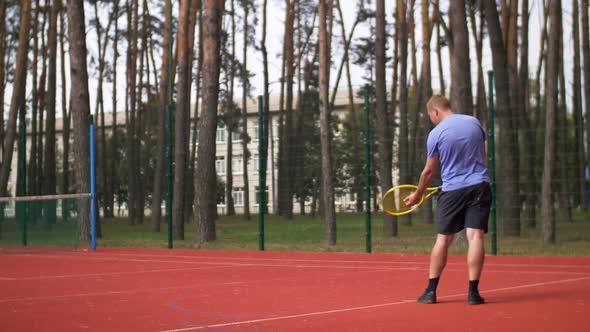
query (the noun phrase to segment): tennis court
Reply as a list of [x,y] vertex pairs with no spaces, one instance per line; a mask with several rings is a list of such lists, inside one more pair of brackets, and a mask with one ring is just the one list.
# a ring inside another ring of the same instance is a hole
[[95,252],[48,251],[31,253],[13,252],[3,247],[0,257],[0,331],[173,331],[209,330],[222,331],[381,331],[436,330],[539,330],[588,331],[590,327],[590,257],[488,257],[480,289],[489,304],[469,307],[466,303],[466,268],[463,256],[451,256],[438,291],[439,305],[425,305],[414,302],[425,285],[428,257],[421,255],[305,253],[201,251],[146,249],[116,249],[102,248]]

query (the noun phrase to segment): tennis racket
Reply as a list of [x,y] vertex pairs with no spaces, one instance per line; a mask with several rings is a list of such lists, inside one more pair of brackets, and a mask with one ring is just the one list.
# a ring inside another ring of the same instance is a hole
[[428,187],[425,193],[417,204],[408,207],[403,200],[418,189],[418,187],[414,185],[399,185],[392,188],[386,192],[382,199],[382,205],[384,212],[385,212],[391,215],[398,216],[408,214],[417,209],[428,198],[439,191],[441,187]]

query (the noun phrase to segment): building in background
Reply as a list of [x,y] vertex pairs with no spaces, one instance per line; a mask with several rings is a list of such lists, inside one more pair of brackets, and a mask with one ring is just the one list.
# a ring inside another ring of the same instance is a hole
[[[270,96],[269,137],[266,188],[268,200],[268,208],[270,213],[274,213],[276,208],[276,201],[278,194],[278,172],[277,167],[279,148],[279,96]],[[250,138],[248,145],[250,157],[248,161],[248,172],[250,207],[250,211],[258,211],[258,185],[259,181],[258,158],[258,108],[257,101],[254,97],[248,101],[247,133]],[[232,164],[233,186],[232,195],[236,212],[240,215],[244,210],[244,190],[243,161],[244,157],[240,131],[233,133],[232,146],[233,150]],[[227,138],[228,131],[223,122],[219,121],[216,134],[216,173],[225,184],[227,178],[226,163],[228,145]],[[354,211],[355,198],[351,193],[349,188],[338,188],[335,198],[337,212]],[[343,120],[348,111],[348,90],[340,90],[336,95],[332,114]],[[8,186],[10,194],[14,197],[17,177],[18,144],[16,144]],[[56,146],[59,155],[56,159],[59,164],[62,157],[62,119],[56,119]],[[115,215],[124,216],[128,213],[124,203],[118,210],[115,206]],[[108,114],[105,118],[105,124],[108,135],[112,125],[112,116]],[[30,127],[27,131],[27,159],[28,161],[31,146],[30,139]],[[120,125],[125,123],[125,113],[120,111],[117,115],[117,121]],[[218,212],[224,215],[226,208],[225,203],[221,202],[218,206]],[[304,204],[308,213],[311,205],[311,198]],[[299,212],[299,203],[294,201],[294,213]],[[357,98],[355,93],[355,104],[362,105],[362,100]],[[146,209],[146,215],[150,213],[150,209]],[[297,100],[294,100],[294,105],[297,105]],[[71,144],[76,144],[72,139]],[[237,101],[238,106],[242,103]],[[97,176],[101,176],[99,171]]]

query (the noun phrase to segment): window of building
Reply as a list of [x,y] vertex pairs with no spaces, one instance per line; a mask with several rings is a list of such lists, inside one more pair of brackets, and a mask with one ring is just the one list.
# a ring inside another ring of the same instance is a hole
[[259,160],[258,154],[254,154],[252,157],[252,164],[251,168],[253,172],[257,173],[259,169]]
[[216,142],[219,143],[224,143],[225,141],[225,127],[223,124],[219,124],[217,128],[216,135]]
[[232,159],[232,173],[235,174],[243,174],[243,156],[241,155],[234,155]]
[[234,187],[232,193],[232,197],[234,201],[234,205],[238,207],[240,207],[244,206],[244,188],[242,187]]
[[259,127],[257,122],[256,122],[253,127],[254,131],[252,136],[253,140],[258,140],[259,138],[259,129],[258,131]]
[[242,138],[242,128],[243,127],[239,126],[235,128],[235,129],[232,133],[232,141],[235,142],[241,142]]
[[217,156],[215,162],[215,166],[217,174],[225,174],[226,172],[226,168],[225,157],[223,156]]

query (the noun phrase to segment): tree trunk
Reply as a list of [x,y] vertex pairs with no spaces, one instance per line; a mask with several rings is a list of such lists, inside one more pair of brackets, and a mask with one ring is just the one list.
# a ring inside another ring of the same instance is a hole
[[416,45],[416,41],[415,18],[414,19],[415,1],[417,0],[409,0],[409,8],[407,12],[408,22],[408,32],[410,39],[410,47],[411,63],[412,69],[411,67],[412,86],[414,90],[414,98],[417,91],[415,90],[418,86],[417,58],[416,57],[417,52]]
[[[37,141],[36,168],[35,172],[37,176],[33,181],[35,192],[39,194],[43,193],[44,176],[43,172],[44,142],[44,120],[46,93],[47,65],[47,47],[45,35],[47,20],[46,12],[42,7],[38,7],[42,15],[40,35],[41,37],[41,75],[39,80],[37,89],[38,97],[38,126]],[[43,213],[40,209],[38,213]]]
[[501,22],[502,40],[503,40],[505,44],[504,43],[505,48],[508,39],[509,27],[510,18],[509,5],[508,1],[512,1],[510,0],[501,0],[500,5]]
[[471,87],[469,44],[465,7],[465,0],[450,1],[450,10],[449,15],[452,38],[450,42],[451,48],[451,94],[450,98],[452,107],[455,112],[472,115],[473,113],[473,103]]
[[541,199],[541,213],[542,225],[541,236],[544,244],[551,244],[555,243],[555,214],[553,204],[552,185],[553,171],[555,160],[555,121],[558,105],[559,46],[561,0],[550,0],[549,5],[549,10],[550,26],[548,40],[548,49],[547,70],[546,105],[545,142],[545,150],[543,168]]
[[[475,44],[477,64],[478,71],[477,72],[477,92],[476,103],[474,111],[475,115],[479,120],[483,128],[487,128],[487,107],[485,86],[483,68],[483,50],[484,28],[484,22],[483,11],[480,5],[477,9],[479,10],[480,14],[479,26],[477,25],[474,4],[470,1],[468,4],[472,36]],[[526,46],[526,43],[522,44]],[[524,16],[523,21],[524,23]]]
[[590,98],[587,96],[590,96],[590,34],[588,12],[588,0],[581,0],[582,37],[582,46],[583,68],[584,82],[585,120],[586,142],[586,167],[590,167]]
[[[278,209],[277,214],[281,216],[286,216],[287,212],[286,211],[287,197],[289,192],[288,183],[288,162],[285,156],[287,149],[286,139],[284,127],[285,110],[284,105],[284,95],[286,60],[286,43],[283,43],[282,62],[281,68],[280,85],[279,108],[278,131],[279,142],[278,143],[278,177],[277,181],[278,189]],[[286,0],[285,21],[284,37],[283,40],[287,40],[290,29],[287,23],[290,15],[290,10],[289,0]]]
[[[191,150],[190,162],[189,166],[191,170],[190,175],[188,179],[194,178],[194,174],[196,165],[197,134],[200,101],[201,89],[201,74],[202,70],[203,48],[203,40],[202,17],[202,8],[200,0],[199,2],[198,11],[199,33],[198,56],[198,60],[195,84],[196,95],[195,102],[193,120],[194,122],[193,126],[194,128],[191,145],[192,145]],[[192,215],[195,190],[200,189],[195,187],[192,181],[187,184],[193,186],[191,200],[186,202],[191,208],[190,212]]]
[[[387,112],[386,97],[386,80],[385,76],[386,62],[385,50],[386,46],[385,31],[386,20],[385,19],[385,0],[376,0],[376,33],[375,56],[376,102],[377,126],[377,132],[379,159],[378,171],[379,173],[379,184],[381,188],[381,192],[385,193],[392,185],[392,138],[390,129],[389,116]],[[383,214],[384,230],[385,234],[389,236],[395,236],[393,223],[395,222],[395,218],[388,214]]]
[[[263,114],[264,112],[263,121],[263,126],[268,129],[264,131],[264,137],[258,139],[263,139],[263,150],[265,155],[268,156],[268,148],[269,136],[270,134],[272,139],[272,127],[270,127],[269,118],[270,109],[269,108],[269,96],[268,57],[266,46],[267,11],[267,0],[263,0],[263,19],[261,49],[263,59],[264,97]],[[274,175],[274,148],[270,155],[271,161],[271,170],[272,174],[271,179],[271,185],[272,189],[271,193],[273,201],[273,212],[276,213],[276,203],[274,187],[275,186]],[[266,170],[266,164],[264,168]]]
[[156,163],[152,201],[152,231],[159,232],[162,213],[161,210],[164,188],[166,152],[167,107],[169,94],[169,63],[171,60],[169,57],[168,52],[170,45],[173,41],[169,39],[170,33],[169,29],[172,19],[169,14],[171,4],[171,0],[166,0],[164,8],[166,15],[163,33],[162,58],[162,63],[160,79],[160,87],[159,104],[160,110],[158,118],[158,127]]
[[[243,153],[242,157],[243,163],[243,177],[244,199],[244,216],[246,220],[250,220],[250,214],[248,165],[248,161],[250,158],[250,153],[248,150],[248,145],[250,138],[248,134],[247,109],[248,90],[249,84],[247,66],[248,38],[248,24],[249,0],[244,0],[242,1],[244,13],[243,40],[244,44],[243,47],[242,82],[243,86],[242,99],[242,149]],[[292,106],[292,79],[287,81],[287,129],[289,124],[289,84],[291,84],[291,108]],[[290,65],[292,68],[292,59]]]
[[285,95],[285,103],[284,122],[280,120],[279,134],[280,138],[279,157],[279,214],[291,220],[293,213],[293,187],[292,175],[293,171],[292,164],[293,138],[293,96],[294,56],[294,5],[295,1],[286,0],[286,18],[285,27],[284,50],[283,57],[284,79],[281,86],[286,88]]
[[204,50],[203,61],[203,98],[200,125],[198,153],[198,161],[195,179],[195,188],[202,188],[196,191],[194,212],[197,224],[195,241],[201,243],[215,240],[216,236],[214,216],[209,206],[210,200],[214,200],[216,196],[215,182],[210,180],[215,177],[215,133],[217,122],[217,114],[219,83],[220,59],[219,53],[220,49],[221,19],[223,15],[224,0],[205,0],[203,23]]
[[132,28],[130,28],[129,57],[129,67],[127,80],[129,98],[128,102],[129,112],[129,121],[127,126],[128,144],[127,142],[128,165],[128,186],[129,192],[128,196],[129,204],[129,221],[131,225],[140,223],[140,214],[142,214],[138,206],[140,192],[139,191],[139,177],[136,171],[140,169],[137,151],[137,126],[136,122],[137,102],[137,81],[136,77],[137,73],[137,44],[139,16],[138,13],[138,0],[132,0],[133,5],[127,14],[132,15]]
[[[3,0],[0,4],[0,100],[4,101],[5,91],[4,83],[5,79],[5,57],[6,33],[6,25],[5,21],[6,7],[6,2]],[[3,153],[4,131],[4,102],[0,103],[0,155],[4,154]]]
[[442,37],[440,32],[440,28],[441,24],[439,22],[437,25],[437,41],[436,45],[437,51],[437,61],[438,65],[439,83],[440,94],[445,95],[446,93],[446,89],[445,84],[443,67],[442,60],[442,50],[441,39]]
[[[135,124],[133,142],[134,155],[133,153],[134,164],[137,165],[137,172],[135,172],[135,208],[137,217],[135,221],[139,224],[143,224],[145,207],[145,190],[143,182],[143,177],[145,170],[144,163],[142,162],[141,145],[144,135],[143,119],[145,112],[145,105],[142,100],[144,86],[144,59],[143,54],[145,50],[146,42],[145,38],[141,37],[139,25],[140,20],[139,9],[139,0],[135,0],[134,14],[135,54],[135,60],[134,65],[137,66],[137,61],[139,58],[139,67],[134,69],[137,80],[135,84],[136,94],[136,101]],[[138,49],[138,44],[141,39],[141,51]]]
[[[398,97],[397,93],[399,72],[398,73],[400,57],[399,51],[400,45],[400,37],[399,20],[397,15],[399,7],[400,2],[396,2],[396,7],[394,8],[395,18],[393,37],[393,52],[392,56],[393,60],[393,65],[391,91],[390,113],[389,115],[391,120],[395,121],[396,117],[396,113],[398,106]],[[400,165],[399,158],[397,158],[397,165],[391,165],[400,169]],[[399,154],[399,146],[398,150],[392,149],[392,154]],[[396,133],[396,128],[394,127],[392,131],[392,136],[395,137]]]
[[320,130],[322,182],[322,188],[321,192],[323,207],[323,220],[325,227],[325,234],[326,240],[329,245],[336,245],[336,219],[334,205],[334,192],[332,176],[331,136],[329,100],[329,78],[331,58],[330,47],[331,41],[332,5],[331,1],[320,0],[319,5],[319,39],[320,67],[319,71],[320,91]]
[[587,207],[585,197],[585,172],[584,168],[585,163],[584,138],[584,121],[582,112],[581,75],[580,46],[579,15],[578,0],[573,0],[573,12],[572,16],[573,22],[574,47],[573,54],[573,58],[574,62],[573,67],[573,102],[575,134],[575,151],[574,155],[576,172],[575,178],[575,201],[574,199],[575,206],[580,207],[585,210]]
[[112,100],[112,104],[111,143],[109,155],[110,162],[108,168],[108,175],[111,180],[107,182],[109,187],[105,199],[106,210],[110,211],[110,216],[105,213],[105,217],[114,217],[114,213],[116,190],[118,187],[118,179],[116,174],[117,160],[117,109],[117,70],[118,48],[118,42],[119,34],[118,30],[119,8],[119,0],[115,0],[113,4],[114,35],[113,40],[113,65]]
[[[190,119],[191,105],[192,101],[190,92],[192,87],[192,73],[194,61],[194,49],[195,31],[197,19],[197,15],[201,7],[201,0],[191,0],[190,2],[188,36],[188,80],[186,89],[187,93],[187,97],[185,101],[185,112],[187,119],[185,122],[185,137],[186,141],[185,145],[186,149],[186,160],[187,164],[186,169],[186,179],[192,179],[194,176],[194,164],[190,165],[191,157],[191,123]],[[184,216],[185,222],[190,222],[192,216],[194,196],[194,182],[190,181],[185,181],[184,204]],[[195,121],[197,115],[195,113]],[[198,98],[196,102],[198,105]],[[194,129],[196,130],[196,125]]]
[[[547,40],[547,29],[548,7],[544,1],[543,7],[544,17],[540,41],[540,49],[537,68],[536,71],[535,96],[536,101],[534,121],[532,119],[532,131],[541,130],[542,106],[543,103],[541,93],[541,80],[544,58],[543,54],[544,54],[545,45]],[[526,221],[525,226],[529,228],[535,228],[536,224],[536,209],[538,205],[538,201],[537,197],[540,190],[538,185],[539,181],[536,180],[540,175],[539,171],[543,170],[535,166],[534,171],[535,180],[530,183],[535,192],[530,199],[527,199],[527,207],[525,211],[525,219]],[[533,144],[535,145],[534,156],[538,153],[536,146],[536,137]],[[531,161],[536,163],[536,157]]]
[[[417,108],[417,101],[420,93],[419,88],[417,68],[417,60],[415,19],[414,15],[415,9],[415,0],[409,0],[408,21],[408,28],[410,47],[411,73],[411,89],[410,91],[412,103],[408,106],[411,113],[409,119],[409,155],[408,159],[409,163],[408,169],[415,170],[419,167],[416,160],[418,152],[417,150],[418,144],[416,135],[419,128],[419,111]],[[410,183],[416,183],[418,179],[418,172],[414,171],[411,171],[410,175]]]
[[520,154],[518,133],[519,123],[522,123],[522,118],[523,108],[521,102],[520,85],[518,73],[518,0],[511,0],[509,10],[509,21],[505,23],[508,25],[507,35],[507,39],[505,39],[507,56],[507,68],[509,79],[510,111],[506,121],[510,121],[514,132],[508,133],[513,141],[503,142],[510,145],[514,165],[514,173],[516,177],[512,182],[517,185],[511,189],[515,194],[515,200],[511,202],[514,215],[510,218],[512,222],[509,223],[509,227],[505,228],[505,232],[509,235],[516,236],[520,236],[520,212],[522,204],[522,200],[520,196],[520,190],[515,189],[519,188],[520,160]]
[[[109,40],[109,35],[110,29],[113,19],[113,17],[109,15],[109,19],[106,30],[104,32],[104,41],[101,40],[102,36],[101,27],[98,14],[98,6],[96,2],[94,5],[98,48],[98,82],[95,113],[96,114],[95,119],[100,129],[99,146],[100,147],[97,160],[101,165],[97,168],[99,176],[102,182],[102,191],[98,196],[97,201],[102,203],[105,216],[112,214],[108,211],[108,205],[105,204],[105,197],[109,195],[108,191],[107,160],[105,119],[104,110],[103,85],[104,77],[106,52]],[[100,210],[97,206],[97,211],[101,211]],[[101,213],[97,212],[98,216]]]
[[560,186],[557,195],[560,208],[564,210],[566,222],[572,222],[571,197],[571,173],[570,169],[571,161],[570,157],[572,145],[568,137],[569,130],[569,126],[567,118],[567,104],[565,76],[564,58],[563,22],[560,9],[560,16],[559,51],[559,99],[557,112],[556,126],[558,129],[556,143],[560,148],[556,150],[557,159],[559,163],[558,165],[559,173],[558,179]]
[[185,105],[188,99],[189,90],[187,89],[190,78],[190,70],[188,67],[189,58],[188,41],[189,15],[189,0],[182,0],[180,4],[180,11],[178,37],[178,86],[177,105],[175,113],[174,173],[173,214],[173,234],[175,239],[184,239],[184,203],[186,168],[186,148],[187,142],[185,130],[185,123],[188,119]]
[[[400,53],[399,57],[400,61],[399,100],[399,136],[398,145],[399,178],[400,184],[408,184],[410,180],[409,157],[409,146],[408,137],[409,133],[408,122],[408,94],[407,71],[408,48],[407,41],[408,36],[406,18],[406,7],[404,1],[398,0],[397,5],[397,32],[399,33]],[[406,215],[399,218],[404,225],[411,225],[411,215]],[[386,230],[389,235],[398,236],[397,226],[394,219],[392,231]]]
[[145,104],[143,101],[143,90],[147,87],[144,81],[144,54],[147,48],[147,39],[145,35],[146,29],[146,16],[145,12],[147,5],[146,1],[144,0],[143,5],[141,34],[140,36],[139,23],[140,18],[139,13],[139,1],[136,2],[137,7],[135,13],[137,20],[135,24],[136,38],[138,43],[141,37],[141,51],[136,47],[136,60],[139,56],[139,66],[137,71],[138,75],[138,84],[136,84],[137,91],[136,108],[136,123],[134,143],[134,156],[135,162],[138,166],[137,171],[135,174],[136,180],[136,200],[137,222],[142,225],[144,220],[145,196],[145,188],[143,179],[145,172],[145,166],[146,162],[142,159],[141,143],[145,137],[145,132],[144,119],[146,111],[146,103],[149,102],[149,94],[147,94],[147,100]]
[[[294,136],[293,138],[295,142],[302,142],[301,140],[304,136],[303,133],[303,129],[305,114],[302,105],[302,80],[303,80],[301,67],[302,61],[302,33],[301,19],[302,13],[301,8],[301,4],[297,3],[296,15],[297,43],[297,61],[295,65],[297,69],[296,79],[297,81],[297,104],[296,108],[297,116],[294,126]],[[304,171],[304,166],[302,162],[303,158],[303,145],[301,143],[297,144],[294,144],[292,151],[292,160],[294,164],[293,177],[293,182],[294,194],[297,195],[300,207],[300,214],[305,216],[305,202],[304,195],[300,195],[302,187],[301,182],[297,179],[301,179]],[[314,27],[312,25],[311,32]],[[316,16],[314,15],[314,21]]]
[[68,107],[66,72],[65,59],[66,59],[65,42],[64,43],[66,33],[65,28],[65,21],[64,10],[60,10],[60,55],[62,95],[62,139],[63,143],[62,172],[61,194],[65,194],[70,192],[70,183],[69,178],[70,168],[69,164],[70,138],[70,126],[71,128],[70,113]]
[[25,0],[21,2],[20,28],[19,35],[19,44],[17,54],[16,64],[13,87],[13,91],[9,113],[6,135],[4,141],[2,164],[0,167],[0,197],[7,195],[7,187],[10,170],[12,162],[12,157],[14,149],[14,143],[16,135],[16,126],[17,114],[19,110],[25,102],[25,96],[28,53],[30,19],[31,9],[31,0]]
[[[422,24],[422,65],[419,86],[419,94],[417,98],[416,109],[421,115],[421,128],[416,136],[418,156],[417,160],[426,160],[426,143],[427,133],[432,125],[429,118],[424,112],[427,102],[432,95],[431,69],[430,46],[431,38],[436,16],[431,19],[429,16],[429,4],[428,0],[422,0],[421,8]],[[422,222],[428,224],[433,224],[434,220],[432,200],[427,200],[421,209],[421,214]],[[438,2],[435,2],[433,6],[438,7]]]
[[236,106],[234,102],[235,54],[236,24],[235,23],[235,0],[230,0],[230,11],[225,13],[231,15],[231,34],[226,35],[225,39],[231,38],[231,55],[227,49],[228,43],[226,39],[222,46],[222,56],[226,57],[224,67],[226,80],[225,87],[227,92],[225,101],[226,107],[224,116],[224,120],[226,128],[226,149],[225,194],[226,215],[231,216],[236,215],[233,197],[233,132],[236,131],[239,121],[235,116]]
[[[55,156],[56,152],[55,143],[56,139],[55,132],[56,104],[56,93],[57,87],[56,80],[57,72],[56,68],[57,58],[57,21],[58,13],[61,7],[61,0],[53,0],[52,2],[49,26],[48,42],[49,52],[48,75],[47,97],[46,101],[47,105],[46,134],[45,152],[44,187],[43,194],[52,195],[56,193],[56,163]],[[49,224],[55,223],[56,215],[56,208],[55,203],[53,200],[50,207],[48,204],[47,215]]]
[[498,197],[500,216],[504,223],[504,235],[516,235],[520,235],[520,206],[518,172],[518,160],[513,156],[519,156],[516,142],[516,129],[513,124],[511,113],[509,76],[507,68],[506,49],[503,42],[498,14],[494,0],[484,0],[485,15],[490,37],[490,42],[492,51],[497,105],[499,124],[499,150],[498,179],[506,179],[498,183],[499,192]]
[[[534,219],[536,212],[536,181],[535,170],[536,164],[535,160],[536,152],[536,140],[535,133],[532,127],[532,114],[530,104],[528,57],[528,42],[521,42],[521,46],[519,80],[519,104],[521,105],[520,118],[520,126],[522,129],[522,135],[525,139],[522,142],[522,146],[525,175],[524,187],[525,195],[524,225],[528,226],[535,223]],[[529,21],[528,5],[528,0],[522,0],[521,15],[522,19],[521,36],[521,41],[528,41]]]
[[[39,28],[39,17],[40,9],[39,0],[35,0],[34,16],[32,24],[33,44],[32,55],[32,89],[31,112],[31,145],[29,154],[28,173],[29,180],[27,184],[29,195],[39,194],[36,189],[36,180],[41,177],[37,175],[38,166],[37,168],[38,155],[37,146],[38,142],[37,137],[39,97],[38,70],[39,46],[39,36],[38,32]],[[31,207],[31,214],[35,214],[36,206]]]
[[[88,132],[90,111],[88,87],[88,76],[86,60],[87,53],[85,37],[84,3],[76,0],[68,0],[67,7],[69,22],[70,58],[70,77],[72,86],[77,88],[71,89],[71,93],[74,139],[76,143],[74,146],[74,165],[76,180],[77,191],[80,193],[86,193],[90,192],[89,160],[89,137]],[[90,206],[89,202],[83,200],[80,204],[81,209],[80,240],[88,240],[90,228],[89,212]]]

